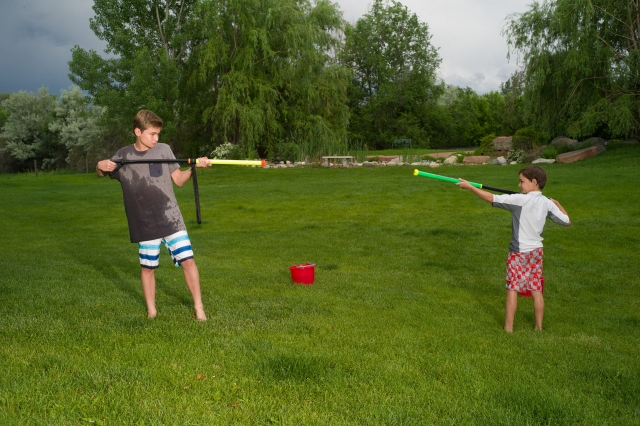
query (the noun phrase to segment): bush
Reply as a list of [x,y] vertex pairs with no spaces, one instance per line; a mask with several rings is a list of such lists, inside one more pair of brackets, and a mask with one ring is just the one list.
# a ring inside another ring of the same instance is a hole
[[523,163],[526,156],[526,152],[524,150],[520,149],[513,149],[508,152],[507,159],[507,161],[510,163],[515,161],[517,163]]
[[512,138],[512,150],[530,150],[541,145],[543,141],[543,137],[541,133],[536,130],[532,127],[526,127],[515,132],[514,136]]
[[292,142],[287,143],[281,143],[276,145],[275,152],[275,159],[279,161],[289,161],[294,162],[298,158],[300,151],[298,145]]
[[225,142],[212,151],[211,155],[213,159],[244,159],[244,154],[240,146],[233,144],[229,142]]
[[559,153],[559,151],[558,146],[552,145],[547,145],[544,149],[540,154],[541,158],[550,159],[555,159]]
[[475,155],[481,155],[492,152],[496,149],[494,149],[493,141],[496,137],[495,133],[491,133],[483,137],[480,141],[480,145],[474,152]]

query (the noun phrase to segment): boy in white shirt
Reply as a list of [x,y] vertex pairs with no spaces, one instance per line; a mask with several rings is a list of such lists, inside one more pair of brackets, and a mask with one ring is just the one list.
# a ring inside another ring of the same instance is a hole
[[547,179],[546,172],[539,166],[529,166],[519,171],[519,186],[522,190],[522,194],[496,195],[470,185],[467,181],[460,179],[459,187],[471,191],[482,199],[491,203],[495,207],[502,208],[512,212],[512,236],[509,247],[509,254],[507,264],[505,322],[504,329],[508,332],[512,332],[517,303],[518,293],[530,290],[533,297],[535,322],[535,330],[541,331],[544,311],[544,301],[542,291],[542,269],[543,253],[542,234],[547,217],[562,226],[570,226],[569,216],[559,202],[543,196],[541,192],[545,185]]

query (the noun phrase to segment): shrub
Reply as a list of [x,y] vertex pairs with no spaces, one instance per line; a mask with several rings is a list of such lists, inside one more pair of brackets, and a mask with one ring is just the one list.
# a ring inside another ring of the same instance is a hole
[[555,159],[559,153],[559,151],[558,146],[552,145],[547,145],[541,153],[540,155],[542,158],[549,159]]
[[299,146],[292,142],[282,143],[276,145],[275,152],[275,159],[279,161],[288,161],[295,162],[299,154]]
[[517,163],[523,163],[526,153],[524,150],[520,149],[513,149],[508,152],[507,159],[507,161],[510,163],[515,161]]
[[244,159],[244,154],[240,146],[229,142],[225,142],[212,151],[211,155],[213,159]]
[[515,132],[514,136],[512,138],[512,150],[529,150],[541,145],[543,141],[543,137],[541,133],[536,130],[532,127],[526,127]]
[[496,137],[495,133],[490,133],[492,134],[485,135],[480,141],[480,146],[475,150],[474,154],[477,155],[481,155],[485,153],[493,152],[494,150],[493,139],[497,138]]

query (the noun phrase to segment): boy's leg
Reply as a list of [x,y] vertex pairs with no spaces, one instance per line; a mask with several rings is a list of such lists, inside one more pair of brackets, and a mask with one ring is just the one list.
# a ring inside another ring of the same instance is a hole
[[513,331],[513,327],[515,314],[517,309],[518,292],[514,290],[507,289],[506,292],[505,315],[505,321],[504,330],[510,333]]
[[141,278],[142,288],[147,307],[149,318],[154,318],[157,314],[155,303],[156,284],[154,270],[158,267],[161,239],[157,239],[155,240],[147,241],[138,243],[139,255],[139,260],[141,268]]
[[148,318],[154,318],[157,314],[155,303],[155,294],[156,286],[154,270],[149,268],[141,267],[141,278],[142,288],[146,303],[148,312]]
[[199,275],[198,269],[193,258],[193,253],[190,240],[186,231],[180,231],[172,235],[163,239],[164,243],[168,250],[175,264],[182,267],[186,283],[193,297],[196,316],[199,321],[206,321],[206,315],[204,311],[201,295]]
[[544,303],[543,292],[539,291],[532,290],[532,295],[534,307],[535,327],[535,331],[542,331],[542,326],[544,311]]
[[192,295],[194,303],[194,307],[197,319],[200,321],[204,321],[208,320],[204,311],[200,288],[199,273],[198,269],[193,258],[185,260],[181,263],[186,283]]

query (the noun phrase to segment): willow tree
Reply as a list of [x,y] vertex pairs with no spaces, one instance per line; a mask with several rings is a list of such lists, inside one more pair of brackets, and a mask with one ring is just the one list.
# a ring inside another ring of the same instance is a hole
[[638,0],[555,0],[532,4],[526,13],[511,15],[504,32],[510,46],[510,54],[516,54],[524,66],[524,107],[529,119],[538,127],[551,136],[567,133],[575,137],[598,135],[606,137],[640,137],[640,9]]
[[344,62],[353,72],[353,83],[350,90],[350,104],[353,116],[350,130],[353,136],[377,147],[389,147],[395,138],[411,138],[415,142],[428,143],[429,131],[426,125],[429,108],[434,105],[444,89],[437,81],[436,74],[440,61],[437,51],[432,45],[428,26],[398,1],[375,0],[367,13],[352,26],[348,26],[345,32],[345,46],[342,58]]
[[343,23],[337,6],[326,0],[321,0],[313,4],[304,0],[205,0],[198,7],[198,36],[191,60],[190,89],[204,106],[203,117],[215,128],[214,139],[218,142],[228,141],[243,146],[248,151],[273,152],[278,142],[291,142],[303,147],[306,154],[313,155],[337,144],[344,144],[349,111],[346,102],[347,73],[335,60],[335,51],[339,46]]

